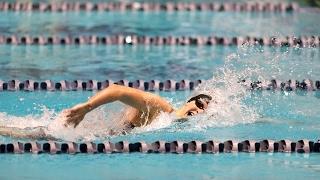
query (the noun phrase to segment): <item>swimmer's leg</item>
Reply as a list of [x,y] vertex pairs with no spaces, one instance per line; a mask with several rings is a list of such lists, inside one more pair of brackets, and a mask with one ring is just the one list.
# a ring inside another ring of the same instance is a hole
[[42,127],[26,128],[25,129],[13,127],[8,127],[0,126],[0,135],[5,136],[9,136],[15,138],[26,138],[40,140],[57,140],[57,139],[45,133],[45,127]]

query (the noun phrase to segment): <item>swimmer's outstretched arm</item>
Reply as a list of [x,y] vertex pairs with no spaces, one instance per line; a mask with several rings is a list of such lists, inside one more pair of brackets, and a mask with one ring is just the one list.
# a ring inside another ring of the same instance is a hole
[[67,111],[67,115],[66,124],[73,124],[75,128],[83,119],[87,113],[103,104],[110,103],[115,101],[119,101],[132,107],[142,112],[145,112],[151,109],[156,110],[167,112],[171,112],[174,110],[169,103],[157,95],[133,88],[123,86],[119,85],[110,85],[109,87],[99,92],[88,100],[87,102],[79,104],[68,110]]
[[25,138],[41,140],[58,140],[58,139],[52,136],[45,133],[45,127],[37,127],[29,128],[21,129],[23,128],[10,127],[0,126],[0,135],[3,136],[9,136],[15,138]]

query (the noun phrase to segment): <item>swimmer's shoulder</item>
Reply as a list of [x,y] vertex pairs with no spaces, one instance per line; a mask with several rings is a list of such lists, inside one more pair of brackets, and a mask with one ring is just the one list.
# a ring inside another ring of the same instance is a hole
[[149,94],[147,96],[147,100],[146,98],[147,104],[148,104],[157,109],[158,110],[165,112],[166,112],[170,113],[174,111],[174,109],[172,105],[164,98],[160,96],[153,93],[147,92],[145,93]]

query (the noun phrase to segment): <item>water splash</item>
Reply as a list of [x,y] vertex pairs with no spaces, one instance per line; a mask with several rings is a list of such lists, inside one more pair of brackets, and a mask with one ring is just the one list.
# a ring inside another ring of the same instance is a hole
[[[34,115],[18,116],[11,115],[1,112],[0,115],[0,127],[18,128],[14,130],[24,130],[28,129],[32,130],[34,128],[40,127],[43,129],[47,136],[53,137],[58,140],[75,141],[89,141],[97,139],[104,137],[108,137],[110,135],[109,131],[111,127],[109,123],[105,120],[110,118],[107,117],[113,114],[108,111],[104,110],[104,107],[98,108],[87,114],[87,115],[77,128],[69,127],[71,126],[65,127],[65,116],[64,112],[56,113],[53,109],[49,109],[42,105],[41,110],[41,114]],[[24,132],[28,135],[28,130]]]
[[30,127],[48,126],[53,119],[55,119],[56,114],[54,110],[51,109],[51,110],[42,105],[38,107],[42,113],[42,114],[35,115],[29,114],[31,115],[21,116],[16,116],[10,115],[4,112],[0,112],[0,126],[11,127],[23,128]]
[[203,131],[210,127],[233,126],[233,125],[251,123],[256,122],[260,115],[255,108],[244,103],[244,99],[251,95],[247,89],[240,81],[244,79],[249,80],[264,80],[266,74],[261,66],[257,63],[248,63],[243,60],[247,60],[249,55],[261,53],[260,49],[249,45],[245,45],[240,48],[238,53],[233,53],[226,57],[224,66],[214,73],[212,78],[199,85],[193,93],[193,96],[201,93],[210,95],[213,98],[207,109],[204,113],[188,118],[188,121],[182,124],[176,126],[174,121],[176,117],[170,114],[164,113],[146,127],[136,128],[134,132],[139,133],[147,131],[153,131],[162,128],[167,128],[166,131]]
[[[196,88],[192,95],[204,93],[214,97],[205,113],[192,117],[186,123],[178,123],[174,121],[176,118],[173,114],[163,113],[159,116],[150,124],[146,126],[134,129],[130,134],[138,134],[147,132],[160,130],[173,132],[182,131],[205,131],[211,127],[218,127],[233,126],[239,124],[253,123],[259,120],[259,112],[254,106],[255,102],[249,105],[244,102],[245,98],[250,98],[250,92],[242,85],[238,82],[244,79],[251,81],[259,80],[264,81],[283,73],[283,70],[277,65],[282,58],[287,55],[288,51],[278,52],[266,58],[266,53],[263,48],[244,45],[238,49],[238,51],[227,56],[224,64],[218,71],[214,72],[212,78],[206,81]],[[0,125],[21,128],[42,126],[47,127],[45,132],[59,139],[74,141],[82,140],[87,141],[109,138],[111,133],[118,135],[122,133],[113,133],[110,131],[121,132],[122,126],[125,115],[123,110],[119,111],[119,105],[111,107],[104,107],[98,108],[88,114],[76,129],[63,126],[64,118],[63,113],[57,113],[42,106],[42,114],[38,115],[28,115],[21,117],[14,116],[4,113],[0,113]],[[176,108],[183,103],[175,100],[169,99]]]

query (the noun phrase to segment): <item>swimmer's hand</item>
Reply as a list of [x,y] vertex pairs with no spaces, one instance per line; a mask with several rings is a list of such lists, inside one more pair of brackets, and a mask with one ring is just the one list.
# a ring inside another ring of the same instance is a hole
[[82,103],[75,106],[70,109],[66,110],[66,115],[65,126],[72,125],[73,125],[75,129],[82,120],[83,120],[85,115],[92,109],[88,103]]

